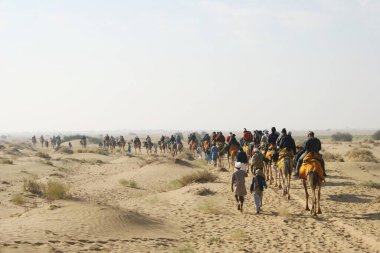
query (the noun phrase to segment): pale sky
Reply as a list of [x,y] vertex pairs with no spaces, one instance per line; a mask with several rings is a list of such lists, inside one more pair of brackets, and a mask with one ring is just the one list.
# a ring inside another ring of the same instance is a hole
[[181,130],[202,129],[261,129],[273,126],[297,129],[380,128],[379,105],[380,87],[380,1],[361,0],[271,1],[199,1],[195,0],[163,1],[153,0],[149,1],[45,0],[36,1],[0,0],[0,132],[138,129],[177,129]]

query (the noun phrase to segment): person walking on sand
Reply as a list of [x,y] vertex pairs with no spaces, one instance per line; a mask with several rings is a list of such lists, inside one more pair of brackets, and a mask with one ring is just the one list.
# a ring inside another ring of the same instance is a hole
[[264,187],[267,188],[267,187],[264,175],[262,169],[259,169],[255,171],[255,174],[253,178],[252,179],[252,184],[251,182],[250,190],[251,194],[253,194],[254,201],[256,208],[256,213],[259,214],[262,206],[262,202],[263,196]]
[[209,166],[211,162],[211,151],[210,147],[207,147],[206,151],[205,152],[206,160],[208,164]]
[[217,145],[216,147],[216,143],[214,143],[211,150],[212,160],[215,167],[217,166],[218,150]]
[[244,197],[248,194],[247,193],[245,184],[245,180],[246,174],[244,170],[241,170],[241,166],[240,162],[235,164],[236,171],[233,173],[232,178],[231,189],[233,193],[234,191],[236,202],[237,200],[237,209],[243,212]]
[[263,170],[264,166],[264,157],[262,153],[261,152],[260,153],[258,148],[254,148],[252,155],[252,161],[251,170],[252,174],[255,174],[255,171],[259,169]]

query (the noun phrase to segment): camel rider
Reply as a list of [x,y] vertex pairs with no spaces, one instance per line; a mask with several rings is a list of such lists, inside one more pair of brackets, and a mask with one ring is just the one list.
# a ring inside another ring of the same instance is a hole
[[195,142],[196,141],[196,137],[195,133],[191,133],[188,138],[188,145],[190,142],[191,141]]
[[291,154],[295,155],[296,153],[296,147],[294,139],[293,139],[289,133],[288,135],[285,128],[283,129],[282,130],[282,135],[279,142],[279,145],[278,145],[280,149],[281,150],[285,148],[288,150],[290,150],[294,153]]
[[211,141],[214,143],[216,139],[217,135],[215,131],[214,133],[213,131]]
[[226,139],[227,144],[229,144],[231,140],[232,134],[233,136],[232,132],[230,132]]
[[[136,144],[141,143],[139,137],[137,136],[135,136],[134,140],[134,144]],[[111,140],[113,138],[111,135]]]
[[223,134],[221,133],[223,132],[219,132],[216,138],[216,142],[219,142],[224,143],[225,142],[225,138]]
[[147,135],[146,140],[146,141],[149,145],[151,143],[151,139],[149,135]]
[[176,140],[174,136],[172,134],[171,136],[169,142],[173,144],[175,144],[175,140]]
[[161,143],[164,143],[165,139],[166,138],[162,135],[160,139]]
[[268,142],[268,138],[269,134],[268,130],[264,130],[264,134],[261,138],[261,143],[260,145],[264,147],[265,146],[266,146]]
[[[310,152],[319,153],[319,152],[321,149],[321,143],[319,139],[315,137],[314,136],[314,132],[310,131],[309,131],[308,135],[308,139],[305,141],[304,146],[304,152],[300,157],[297,162],[296,168],[294,173],[297,178],[299,175],[299,170],[303,162],[304,157]],[[325,166],[324,161],[321,157],[321,163],[324,175],[324,177],[326,177]]]
[[229,145],[234,145],[240,147],[240,145],[238,141],[236,139],[236,135],[234,134],[232,134],[231,139],[229,143]]
[[176,140],[176,144],[183,144],[181,143],[181,139],[180,135],[176,135],[175,142]]
[[206,141],[210,142],[211,139],[209,134],[207,133],[206,133],[203,138],[203,142]]
[[268,139],[268,144],[272,144],[275,145],[277,140],[279,136],[279,133],[277,132],[275,127],[272,127],[271,132],[271,134],[269,134]]

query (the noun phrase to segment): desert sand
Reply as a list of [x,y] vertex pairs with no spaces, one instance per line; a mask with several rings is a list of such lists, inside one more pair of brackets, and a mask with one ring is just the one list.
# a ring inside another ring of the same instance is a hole
[[[33,147],[28,139],[2,140],[0,172],[0,252],[223,252],[380,252],[380,163],[351,161],[345,154],[355,148],[369,150],[380,161],[380,143],[334,143],[323,140],[323,151],[341,155],[345,162],[327,162],[328,177],[323,185],[321,199],[322,214],[317,217],[311,216],[309,211],[304,210],[304,192],[300,180],[292,180],[291,200],[283,198],[280,189],[270,186],[264,192],[263,213],[256,215],[252,196],[248,195],[243,214],[237,210],[230,188],[232,168],[225,171],[207,165],[204,160],[194,159],[186,152],[176,160],[165,154],[147,155],[144,148],[141,154],[126,155],[119,152],[112,154],[98,154],[96,144],[89,145],[86,152],[79,153],[80,146],[79,141],[73,141],[74,153],[70,154],[39,147]],[[67,186],[67,195],[64,199],[50,200],[23,190],[24,178],[45,184],[50,181],[58,181]],[[206,169],[219,177],[214,183],[195,184],[179,187],[175,182],[179,177]],[[47,159],[37,156],[38,150],[47,154],[52,158]],[[248,176],[247,183],[248,188],[252,175]],[[7,159],[14,163],[7,165]]]

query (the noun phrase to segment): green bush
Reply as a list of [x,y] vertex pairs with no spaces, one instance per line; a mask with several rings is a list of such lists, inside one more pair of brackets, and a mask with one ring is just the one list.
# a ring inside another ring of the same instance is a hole
[[353,138],[353,137],[350,133],[346,133],[338,132],[334,134],[331,137],[333,141],[338,141],[351,142]]

